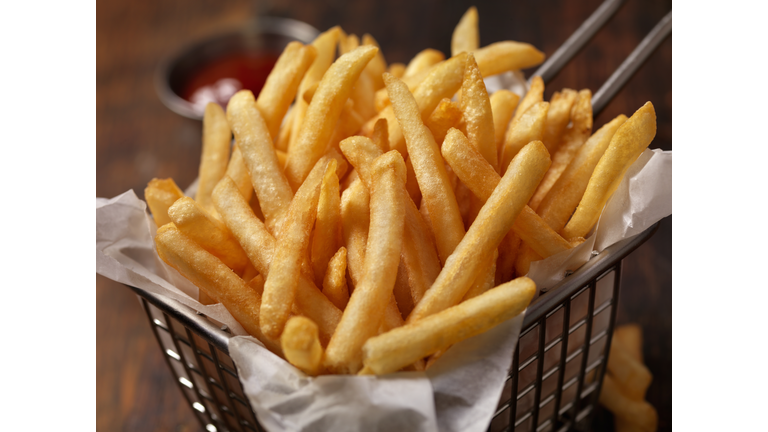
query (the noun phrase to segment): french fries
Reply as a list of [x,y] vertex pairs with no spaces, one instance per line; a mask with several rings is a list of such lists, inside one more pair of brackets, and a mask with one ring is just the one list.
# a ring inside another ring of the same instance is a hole
[[[159,256],[200,288],[201,296],[223,304],[248,332],[309,376],[328,374],[384,374],[401,370],[424,370],[454,344],[522,313],[536,294],[535,283],[523,276],[530,262],[568,250],[584,238],[631,163],[647,147],[655,132],[654,108],[648,103],[629,119],[621,115],[592,134],[591,92],[564,89],[545,102],[543,81],[536,76],[524,97],[502,89],[489,96],[483,78],[540,64],[545,55],[527,43],[504,41],[480,47],[477,8],[471,7],[452,33],[451,58],[434,49],[423,50],[407,64],[387,64],[372,35],[356,36],[335,27],[321,34],[311,45],[288,44],[258,96],[245,89],[231,97],[225,114],[216,104],[206,108],[199,186],[195,199],[185,197],[171,179],[151,181],[144,193],[158,227],[156,242]],[[636,403],[650,383],[650,373],[617,343],[613,346],[605,391],[621,388],[623,397]],[[647,408],[638,404],[622,408],[627,419]]]

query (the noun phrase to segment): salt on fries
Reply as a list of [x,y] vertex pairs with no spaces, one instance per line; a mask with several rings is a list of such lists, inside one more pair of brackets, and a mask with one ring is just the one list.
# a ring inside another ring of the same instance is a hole
[[[534,76],[530,90],[522,97],[504,89],[489,95],[483,78],[540,64],[545,55],[529,44],[509,41],[480,45],[477,9],[470,8],[455,28],[450,55],[426,48],[407,64],[388,64],[372,36],[347,35],[339,26],[324,32],[309,46],[294,41],[287,46],[258,96],[244,89],[233,96],[225,110],[209,104],[203,120],[203,142],[197,195],[186,198],[171,179],[152,179],[144,193],[159,230],[155,239],[159,257],[200,288],[200,301],[223,304],[249,333],[306,374],[383,374],[400,370],[423,370],[452,345],[522,313],[536,293],[534,282],[525,277],[529,263],[570,249],[587,235],[630,165],[649,144],[655,133],[655,117],[650,102],[628,119],[622,115],[592,133],[591,92],[563,89],[545,102],[543,80]],[[648,375],[625,355],[612,353],[614,384],[633,389],[627,397],[635,401],[647,387]]]

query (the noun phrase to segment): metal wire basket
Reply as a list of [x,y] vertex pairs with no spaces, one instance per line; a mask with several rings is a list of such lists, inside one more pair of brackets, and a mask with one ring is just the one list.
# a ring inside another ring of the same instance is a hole
[[[588,430],[596,407],[611,341],[621,280],[621,261],[654,234],[657,224],[638,235],[622,241],[606,249],[541,297],[528,308],[509,374],[489,430],[539,431]],[[129,287],[137,294],[168,365],[185,397],[202,425],[209,431],[262,431],[240,383],[237,370],[229,355],[228,340],[232,336],[227,328],[175,300],[134,287]]]

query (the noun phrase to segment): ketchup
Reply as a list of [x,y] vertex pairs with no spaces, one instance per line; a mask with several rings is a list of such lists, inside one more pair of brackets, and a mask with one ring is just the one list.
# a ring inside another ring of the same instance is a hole
[[215,102],[226,108],[227,101],[238,91],[244,89],[251,90],[257,97],[267,78],[278,58],[278,54],[266,52],[258,52],[254,53],[239,53],[220,57],[202,66],[189,77],[181,87],[180,96],[194,105],[194,109],[200,113],[204,112],[206,105],[210,102]]

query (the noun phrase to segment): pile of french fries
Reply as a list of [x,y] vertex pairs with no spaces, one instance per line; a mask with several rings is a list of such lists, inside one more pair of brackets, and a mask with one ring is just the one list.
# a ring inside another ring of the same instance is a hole
[[159,228],[155,239],[159,257],[199,287],[201,303],[222,303],[252,336],[307,374],[384,374],[400,370],[423,370],[452,345],[522,313],[535,294],[535,283],[525,276],[531,262],[565,251],[582,242],[630,165],[649,144],[655,134],[655,113],[649,102],[628,119],[621,115],[593,133],[590,91],[565,89],[543,102],[544,83],[536,77],[524,98],[504,89],[488,95],[483,78],[540,64],[545,56],[530,44],[506,41],[479,47],[477,10],[471,7],[454,30],[450,59],[432,48],[422,51],[407,64],[387,64],[373,37],[348,35],[338,26],[324,32],[309,46],[294,41],[285,48],[258,97],[245,89],[232,97],[225,111],[213,103],[205,110],[199,184],[195,198],[185,197],[171,179],[151,181],[144,194]]

